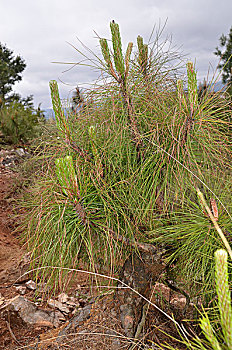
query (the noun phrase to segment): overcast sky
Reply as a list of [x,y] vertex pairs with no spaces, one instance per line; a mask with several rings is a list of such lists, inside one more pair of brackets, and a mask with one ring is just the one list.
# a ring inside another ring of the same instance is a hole
[[99,52],[98,42],[94,30],[101,37],[110,38],[109,24],[112,19],[119,24],[124,45],[124,50],[128,41],[136,42],[137,35],[143,35],[145,43],[149,39],[153,26],[163,25],[167,19],[165,35],[171,34],[173,43],[190,59],[196,62],[199,80],[207,75],[209,66],[216,68],[219,59],[213,54],[222,33],[227,35],[232,24],[232,0],[113,0],[17,0],[0,0],[0,42],[25,59],[27,67],[23,74],[23,80],[15,85],[15,90],[24,96],[33,95],[36,108],[41,101],[43,109],[51,106],[48,83],[51,79],[62,80],[59,84],[62,98],[68,97],[75,85],[84,86],[83,83],[92,81],[97,76],[93,71],[82,66],[76,67],[67,72],[63,72],[70,66],[58,64],[51,62],[78,62],[80,57],[75,49],[69,43],[81,50],[81,45],[77,38],[94,51]]

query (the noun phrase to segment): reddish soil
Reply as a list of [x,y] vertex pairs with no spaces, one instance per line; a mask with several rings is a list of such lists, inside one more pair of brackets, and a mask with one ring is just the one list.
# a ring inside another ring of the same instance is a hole
[[[13,184],[16,176],[11,170],[6,169],[1,165],[0,172],[0,288],[1,298],[7,299],[14,296],[14,288],[10,287],[11,279],[12,281],[13,276],[12,272],[17,270],[18,265],[22,255],[23,255],[23,251],[20,247],[16,237],[14,237],[12,233],[13,225],[12,210],[11,197]],[[1,319],[0,322],[0,348],[2,349],[7,348],[7,346],[11,340],[10,338],[9,331],[7,328],[7,323]]]
[[[6,279],[8,283],[10,279],[11,279],[9,275],[12,274],[12,270],[18,269],[17,268],[20,260],[24,252],[22,248],[20,247],[18,239],[12,233],[15,227],[12,209],[12,205],[14,201],[13,193],[14,183],[17,175],[12,171],[4,168],[0,168],[0,283],[2,284]],[[13,279],[16,276],[12,276]]]
[[[18,174],[3,166],[0,166],[0,294],[2,300],[8,300],[17,295],[16,289],[13,285],[14,281],[22,274],[23,258],[26,252],[20,245],[17,237],[14,233],[15,227],[15,221],[13,211],[13,206],[15,194],[14,192],[15,188],[15,181]],[[0,349],[11,349],[15,342],[13,333],[9,324],[6,320],[0,319]]]

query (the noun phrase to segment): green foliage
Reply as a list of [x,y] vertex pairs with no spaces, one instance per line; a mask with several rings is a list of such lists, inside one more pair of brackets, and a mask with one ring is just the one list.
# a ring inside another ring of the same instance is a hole
[[226,83],[230,85],[230,90],[231,92],[232,76],[232,28],[231,26],[228,36],[225,36],[223,33],[222,35],[219,40],[220,40],[220,46],[221,48],[216,47],[216,52],[215,50],[214,54],[220,57],[220,62],[218,66],[222,69],[222,79],[223,83]]
[[[98,60],[107,79],[105,84],[98,84],[84,96],[85,104],[80,112],[70,112],[66,118],[61,108],[58,87],[55,81],[50,82],[51,93],[59,139],[53,139],[42,156],[45,164],[40,180],[33,190],[33,196],[27,202],[30,211],[27,234],[28,242],[36,266],[74,267],[79,260],[86,261],[93,270],[106,269],[112,273],[118,271],[130,252],[145,244],[161,246],[166,249],[166,263],[173,267],[173,275],[186,283],[186,290],[191,289],[191,297],[200,293],[213,294],[214,275],[212,265],[214,251],[222,246],[220,238],[210,222],[196,194],[196,188],[200,187],[208,203],[214,198],[217,204],[219,215],[218,221],[226,233],[231,231],[231,221],[228,213],[232,207],[229,195],[231,191],[231,145],[224,131],[227,127],[221,118],[227,107],[226,103],[221,111],[222,99],[220,94],[207,94],[199,102],[196,87],[196,73],[192,63],[187,64],[188,94],[184,89],[184,83],[175,66],[170,68],[171,58],[177,59],[177,54],[169,57],[151,48],[147,49],[139,37],[140,51],[132,55],[132,44],[129,44],[124,57],[118,25],[111,23],[113,50],[109,50],[107,39],[99,39],[103,58]],[[58,275],[50,276],[50,271],[44,270],[44,275],[59,282],[64,276],[61,268]],[[147,59],[146,76],[142,73],[138,58]],[[74,189],[74,177],[79,195],[70,196],[70,189]]]
[[143,38],[140,36],[138,36],[137,39],[138,50],[139,54],[138,58],[138,62],[140,66],[142,71],[145,75],[146,72],[146,70],[148,63],[148,45],[144,44],[143,42]]
[[67,156],[63,158],[57,158],[55,161],[57,177],[62,188],[63,192],[69,199],[74,201],[74,202],[78,199],[79,195],[79,193],[77,181],[77,177],[75,173],[74,165],[73,164],[73,160],[71,156]]
[[122,46],[120,33],[119,29],[119,25],[113,21],[110,23],[110,27],[112,36],[112,41],[114,53],[113,57],[114,59],[115,67],[118,73],[123,77],[125,71],[123,54],[122,53]]
[[223,332],[225,341],[228,349],[232,349],[232,318],[231,301],[230,290],[228,280],[228,274],[227,253],[225,250],[221,249],[221,250],[216,251],[215,255],[216,267],[215,265],[216,273],[216,285],[218,300],[218,305],[220,314],[222,330]]
[[0,115],[1,119],[0,129],[8,143],[15,143],[26,142],[37,134],[39,123],[45,121],[43,114],[39,106],[37,111],[34,110],[33,103],[33,96],[30,96],[23,98],[18,94],[12,92],[14,83],[22,80],[22,73],[26,67],[24,60],[19,55],[14,58],[13,52],[0,43]]
[[30,107],[24,105],[20,102],[15,102],[4,106],[0,111],[0,129],[7,141],[7,142],[15,144],[23,142],[24,143],[28,141],[32,138],[36,136],[37,132],[38,132],[39,122],[37,115],[34,110]]
[[[133,43],[128,43],[126,53],[124,58],[122,51],[122,45],[120,33],[119,29],[119,25],[113,21],[110,24],[111,33],[113,48],[113,53],[111,53],[106,39],[102,38],[99,41],[101,48],[102,54],[107,68],[107,72],[121,85],[121,89],[124,91],[126,87],[126,81],[129,69],[130,59],[133,46]],[[114,67],[112,62],[112,61],[114,61]]]
[[[232,348],[232,319],[231,300],[229,283],[227,258],[228,256],[226,250],[220,249],[215,252],[215,277],[217,296],[217,307],[218,311],[216,317],[218,318],[213,320],[210,314],[210,310],[204,311],[200,320],[200,326],[204,335],[205,339],[201,338],[197,336],[188,344],[188,348],[194,349],[198,349],[207,350],[205,349],[221,350],[223,349],[228,350]],[[220,324],[215,325],[216,322]]]
[[128,43],[126,54],[125,57],[125,64],[126,68],[125,72],[125,76],[127,76],[129,71],[129,67],[131,55],[133,46],[133,43],[131,42]]
[[101,38],[99,41],[101,47],[102,53],[103,56],[108,68],[109,68],[109,70],[113,69],[112,67],[111,56],[108,45],[107,40],[105,38]]
[[[181,334],[179,331],[180,339],[174,339],[181,344],[181,349],[184,348],[192,350],[228,350],[232,348],[232,320],[231,297],[228,267],[228,255],[226,250],[222,249],[217,249],[214,254],[215,281],[216,287],[216,293],[215,300],[211,302],[211,306],[203,310],[200,314],[199,324],[201,331],[195,332],[194,336],[190,338],[190,334],[185,333]],[[162,348],[173,350],[178,348],[174,348],[166,342]],[[166,334],[172,339],[172,334]]]
[[13,55],[13,51],[10,50],[5,46],[0,43],[0,100],[1,98],[0,109],[2,104],[8,99],[13,99],[11,98],[15,96],[14,95],[10,97],[6,95],[12,92],[12,88],[15,83],[21,80],[22,80],[22,73],[26,67],[26,65],[23,59],[19,56],[14,57]]
[[53,108],[55,115],[57,126],[58,129],[61,134],[61,135],[65,135],[66,139],[69,139],[70,135],[69,127],[67,123],[61,103],[59,95],[58,87],[57,82],[53,80],[54,81],[50,81],[51,96],[52,98]]
[[193,64],[192,62],[188,62],[187,65],[188,86],[189,99],[191,112],[192,116],[195,110],[196,112],[196,110],[198,106],[198,97],[197,84],[197,80],[196,73],[194,69]]
[[[203,331],[204,334],[206,338],[209,342],[212,347],[212,349],[217,350],[221,350],[221,347],[219,343],[211,325],[210,320],[207,314],[205,314],[205,315],[200,321],[200,326]],[[202,345],[203,347],[203,344]]]

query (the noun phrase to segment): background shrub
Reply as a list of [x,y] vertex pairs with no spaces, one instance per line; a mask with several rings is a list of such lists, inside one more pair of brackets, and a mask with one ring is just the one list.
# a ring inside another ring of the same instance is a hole
[[28,141],[32,138],[36,136],[39,130],[39,120],[37,114],[34,109],[29,106],[25,106],[22,102],[13,102],[7,105],[0,109],[0,116],[1,120],[0,125],[0,129],[5,137],[6,141],[13,144],[24,143]]

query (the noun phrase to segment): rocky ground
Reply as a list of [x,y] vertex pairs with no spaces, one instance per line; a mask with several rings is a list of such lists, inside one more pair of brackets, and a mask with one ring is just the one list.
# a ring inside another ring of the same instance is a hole
[[[24,149],[19,148],[11,151],[0,149],[0,349],[103,349],[163,349],[162,342],[171,340],[163,332],[173,335],[177,335],[175,325],[153,307],[151,305],[145,308],[141,324],[141,329],[137,334],[137,339],[129,338],[121,325],[131,318],[127,312],[122,324],[119,315],[120,305],[116,302],[114,290],[105,288],[103,293],[94,284],[90,285],[89,275],[77,273],[72,279],[72,284],[68,292],[61,291],[55,295],[49,294],[49,287],[44,283],[35,283],[32,276],[28,272],[30,261],[30,252],[20,245],[19,234],[15,229],[20,222],[14,218],[14,209],[15,201],[18,195],[16,184],[20,183],[17,165],[30,155]],[[183,316],[183,312],[186,302],[182,295],[175,293],[161,282],[156,282],[152,291],[151,301],[157,304],[170,315],[175,309],[178,314]],[[176,348],[176,342],[172,341],[172,345]]]

